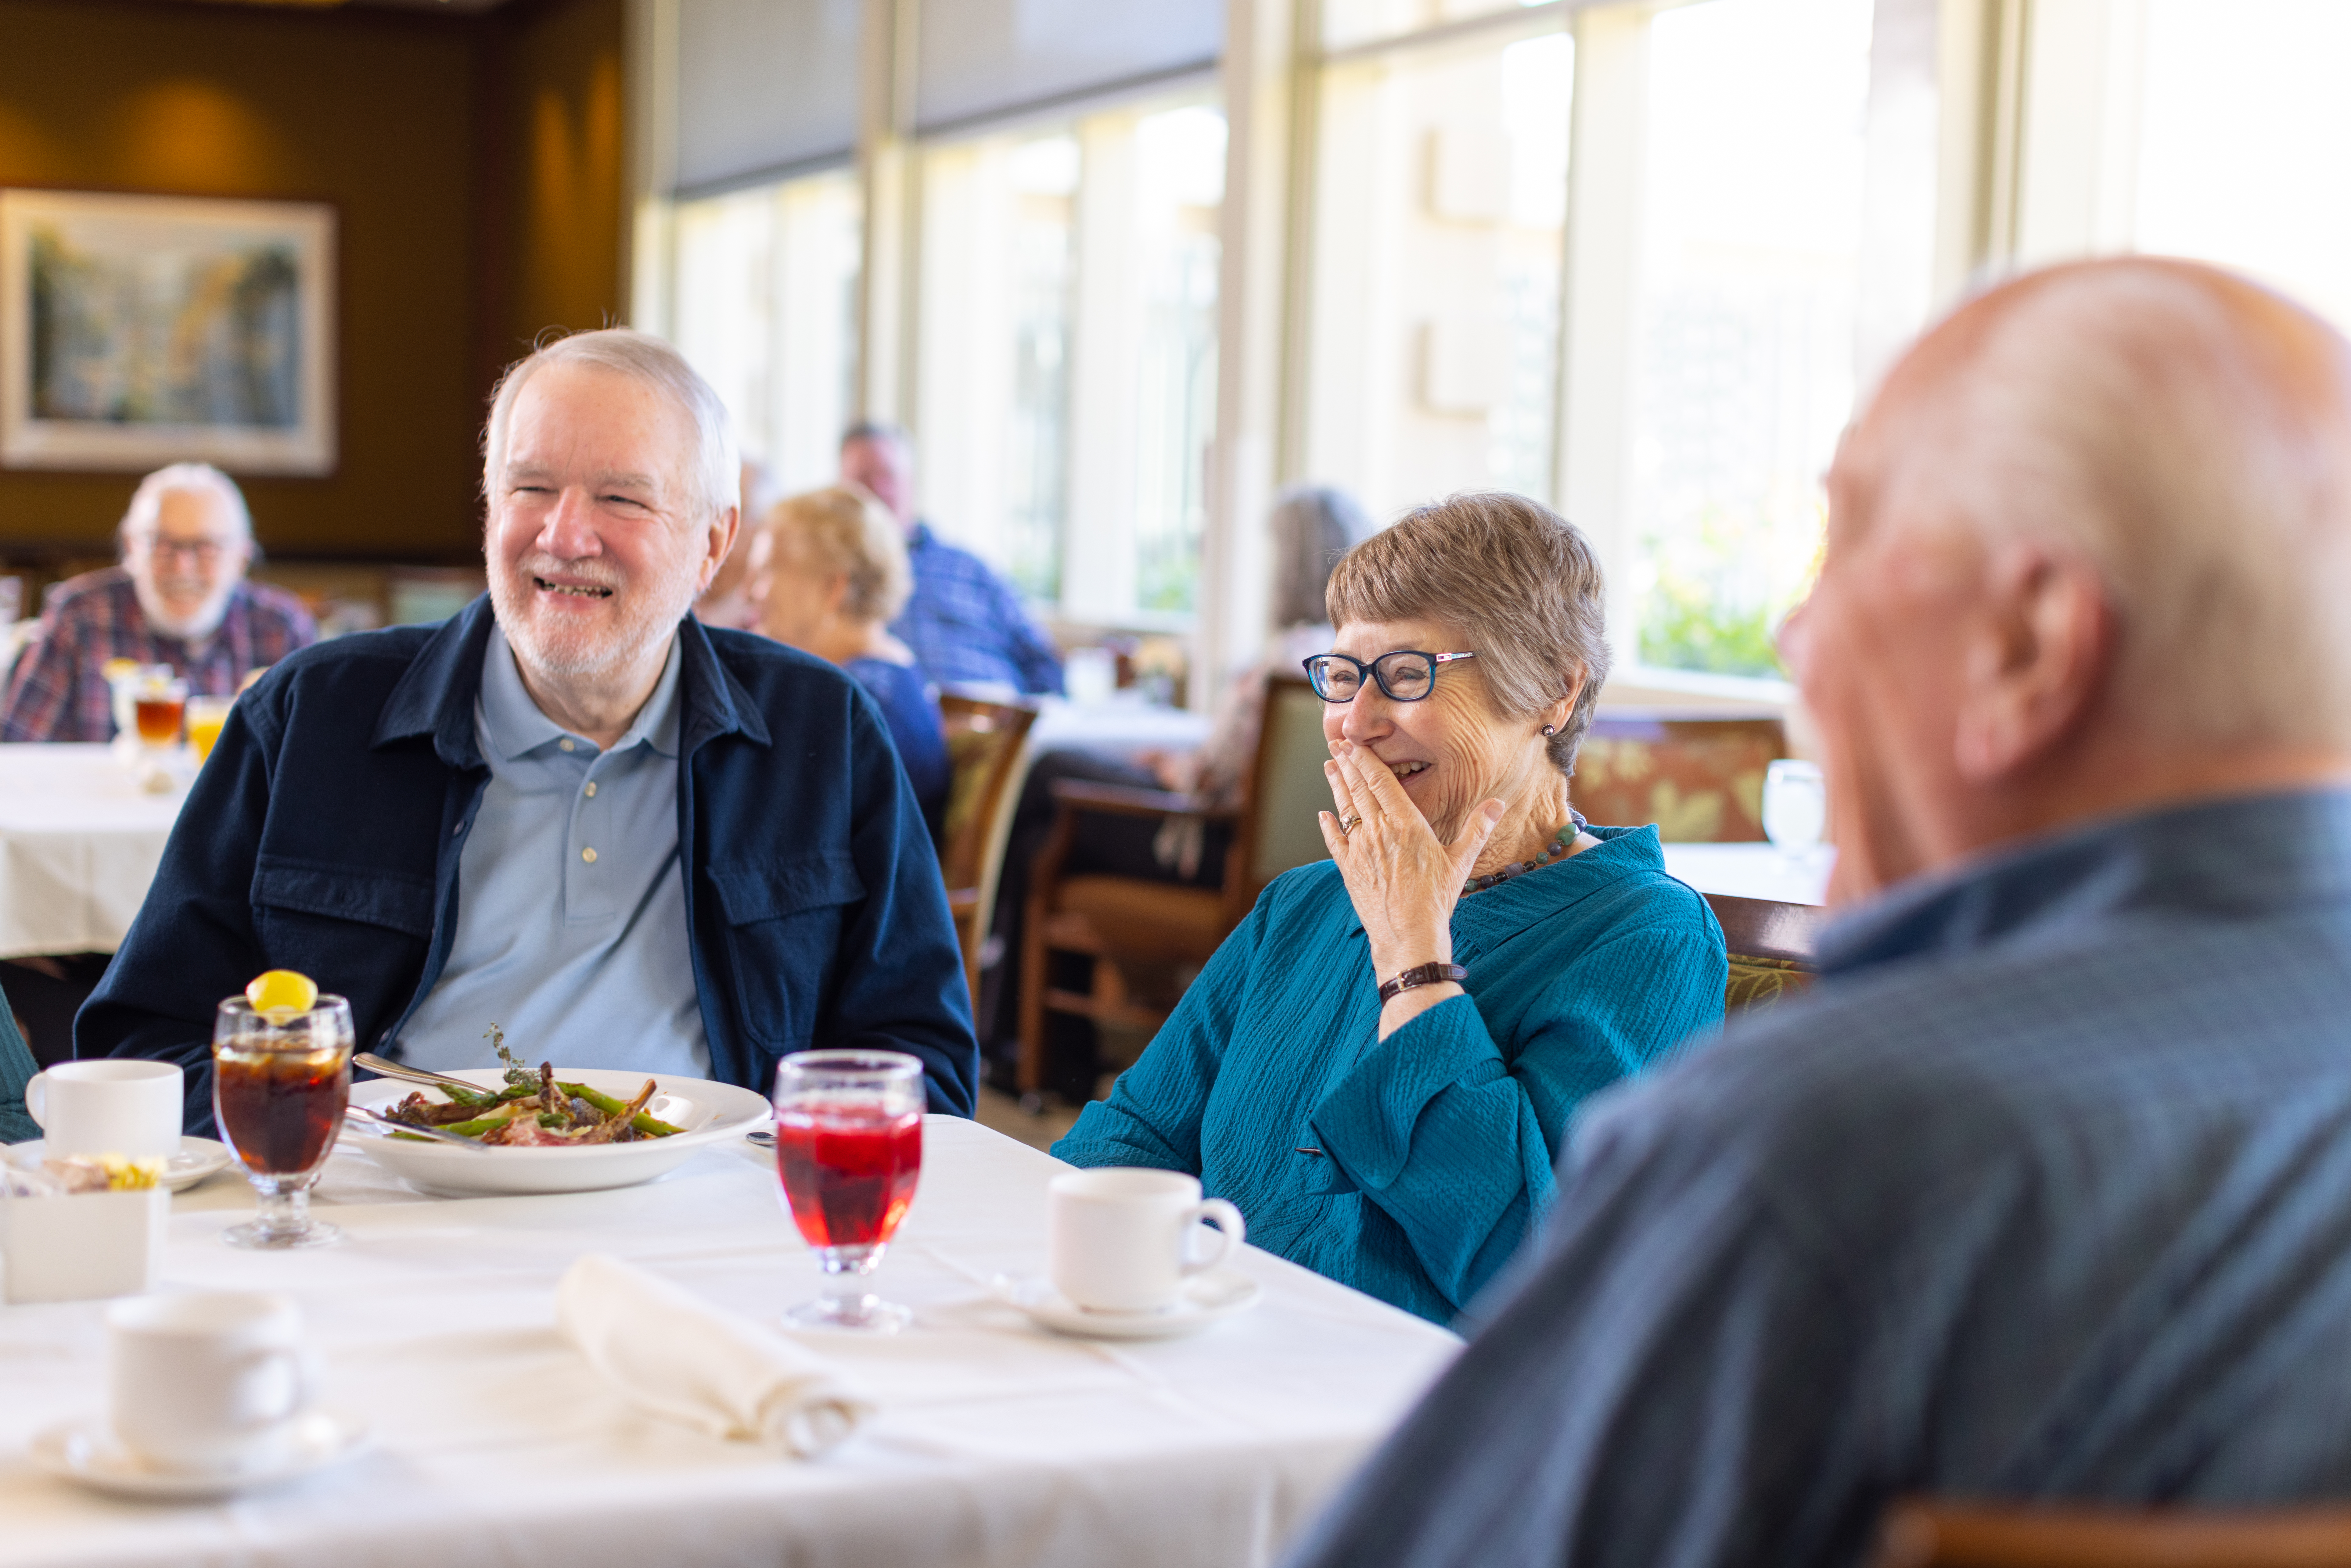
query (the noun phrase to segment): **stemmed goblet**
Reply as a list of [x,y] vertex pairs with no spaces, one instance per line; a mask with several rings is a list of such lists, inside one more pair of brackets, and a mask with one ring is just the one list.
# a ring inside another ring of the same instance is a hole
[[261,1202],[258,1216],[223,1233],[227,1244],[252,1249],[290,1249],[330,1245],[341,1239],[340,1228],[309,1218],[307,1198],[331,1153],[348,1104],[355,1034],[349,1003],[340,996],[317,995],[310,1006],[256,1009],[243,996],[222,1001],[217,1010],[214,1045],[215,1117],[224,1138],[239,1159]]
[[910,1309],[883,1301],[867,1288],[866,1277],[878,1266],[914,1194],[920,1172],[925,1101],[921,1061],[908,1054],[876,1051],[838,1050],[798,1053],[780,1062],[775,1097],[778,1173],[789,1211],[803,1238],[815,1251],[825,1280],[825,1292],[785,1313],[793,1324],[891,1333],[912,1321]]

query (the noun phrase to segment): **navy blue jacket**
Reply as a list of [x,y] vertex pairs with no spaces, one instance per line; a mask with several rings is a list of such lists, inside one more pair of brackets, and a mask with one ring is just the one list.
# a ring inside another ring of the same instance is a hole
[[[486,596],[447,622],[351,635],[292,654],[240,699],[180,815],[148,897],[102,983],[76,1019],[76,1054],[174,1060],[189,1069],[189,1131],[211,1131],[210,1040],[216,1004],[268,967],[297,969],[350,999],[360,1048],[382,1051],[440,976],[456,930],[460,849],[490,773],[475,744],[475,710],[491,614]],[[978,1066],[967,988],[935,852],[886,729],[870,697],[836,667],[750,633],[707,629],[690,616],[682,624],[679,832],[692,960],[715,1075],[766,1092],[780,1056],[816,1047],[868,1047],[911,1052],[924,1061],[932,1110],[969,1114]]]

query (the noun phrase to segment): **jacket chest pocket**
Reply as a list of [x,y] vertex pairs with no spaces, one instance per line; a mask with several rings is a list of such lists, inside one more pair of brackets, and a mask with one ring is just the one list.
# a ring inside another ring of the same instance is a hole
[[866,889],[852,860],[846,852],[809,855],[749,871],[713,870],[706,874],[726,927],[726,948],[737,1015],[747,1038],[772,1056],[807,1049],[831,988],[842,928],[862,904]]
[[312,975],[325,989],[358,996],[371,995],[384,977],[412,970],[421,964],[433,930],[434,885],[429,882],[373,870],[264,856],[257,861],[250,894],[257,931],[271,964]]

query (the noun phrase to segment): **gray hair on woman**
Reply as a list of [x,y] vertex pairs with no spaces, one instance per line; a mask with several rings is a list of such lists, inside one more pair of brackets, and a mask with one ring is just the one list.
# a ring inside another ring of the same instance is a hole
[[1506,492],[1471,492],[1419,507],[1344,555],[1332,574],[1326,602],[1333,625],[1430,619],[1459,631],[1465,642],[1460,651],[1474,651],[1496,709],[1508,716],[1536,715],[1573,693],[1568,721],[1548,741],[1547,755],[1569,777],[1610,666],[1602,570],[1589,540],[1574,526],[1531,498]]
[[740,471],[737,443],[723,400],[674,347],[660,338],[630,329],[614,328],[576,332],[540,343],[532,353],[508,368],[495,391],[485,436],[484,493],[490,494],[502,465],[511,413],[525,383],[543,368],[559,364],[591,367],[628,376],[664,395],[688,418],[696,432],[695,458],[687,477],[701,521],[739,503]]
[[1367,514],[1353,497],[1334,487],[1301,486],[1284,490],[1276,499],[1269,521],[1274,560],[1271,621],[1277,630],[1311,624],[1324,620],[1327,587],[1335,564],[1352,547],[1374,531]]

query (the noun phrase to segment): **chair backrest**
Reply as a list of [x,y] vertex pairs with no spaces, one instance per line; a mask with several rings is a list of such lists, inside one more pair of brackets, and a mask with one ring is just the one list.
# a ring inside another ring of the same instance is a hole
[[1014,810],[1029,760],[1028,736],[1039,712],[1036,704],[1021,701],[998,701],[943,693],[940,703],[951,764],[951,789],[943,827],[942,870],[952,903],[968,904],[973,912],[960,920],[967,973],[976,974],[977,953],[987,937]]
[[1891,1511],[1882,1533],[1875,1568],[2351,1568],[2351,1510],[2319,1508],[2222,1513],[2170,1510],[2150,1511],[1908,1503]]
[[1604,709],[1596,713],[1590,734],[1580,750],[1573,787],[1574,804],[1593,822],[1613,825],[1657,824],[1661,838],[1670,841],[1740,841],[1763,839],[1761,819],[1762,787],[1770,761],[1788,755],[1784,727],[1777,717],[1749,716],[1724,717],[1688,716],[1638,709]]
[[1732,1013],[1770,1007],[1811,985],[1819,931],[1826,912],[1815,905],[1754,899],[1710,893],[1704,895],[1724,934],[1729,963],[1725,1011]]
[[1316,814],[1331,807],[1331,792],[1321,768],[1330,756],[1322,727],[1325,705],[1302,677],[1279,675],[1269,678],[1238,839],[1239,862],[1249,885],[1238,891],[1253,902],[1258,891],[1285,871],[1327,858]]

